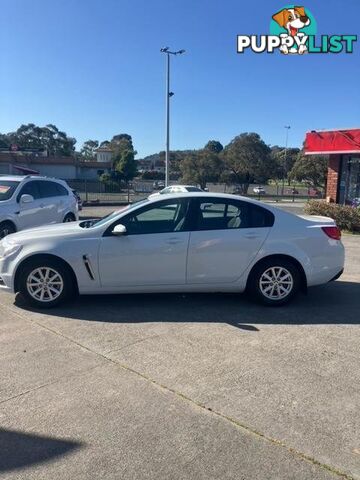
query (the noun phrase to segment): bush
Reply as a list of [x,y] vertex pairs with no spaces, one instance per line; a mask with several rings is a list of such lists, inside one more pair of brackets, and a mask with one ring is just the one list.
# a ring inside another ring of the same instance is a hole
[[342,230],[346,230],[354,232],[360,232],[360,208],[354,208],[350,206],[346,206],[332,203],[326,203],[325,201],[317,200],[310,200],[305,207],[305,213],[312,215],[317,215],[329,217],[335,220],[336,224]]

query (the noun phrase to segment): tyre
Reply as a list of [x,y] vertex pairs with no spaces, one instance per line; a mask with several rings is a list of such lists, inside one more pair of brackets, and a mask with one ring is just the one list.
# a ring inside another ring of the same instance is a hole
[[265,305],[274,306],[279,306],[290,302],[296,295],[300,289],[301,281],[301,276],[298,268],[291,260],[271,258],[256,265],[250,275],[248,285],[248,289],[256,301]]
[[69,299],[74,291],[74,283],[72,275],[67,266],[59,260],[44,257],[43,261],[40,257],[29,261],[23,266],[19,272],[19,290],[22,295],[28,304],[40,308],[51,308],[60,304]]
[[0,240],[6,236],[8,235],[16,232],[16,229],[14,225],[10,222],[3,222],[1,223],[0,224]]
[[64,218],[63,223],[72,222],[76,221],[75,215],[73,213],[70,213],[66,214]]

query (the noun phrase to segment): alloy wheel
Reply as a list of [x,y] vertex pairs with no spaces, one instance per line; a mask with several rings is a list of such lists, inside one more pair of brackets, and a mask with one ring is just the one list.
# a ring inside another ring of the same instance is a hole
[[294,286],[294,280],[292,275],[289,270],[283,267],[277,266],[273,266],[264,271],[260,277],[259,284],[260,290],[262,294],[267,298],[271,300],[281,300],[287,297],[291,292]]
[[28,275],[26,284],[27,290],[31,297],[40,302],[51,302],[57,299],[61,294],[64,288],[64,282],[62,276],[55,269],[48,267],[39,267],[35,269]]

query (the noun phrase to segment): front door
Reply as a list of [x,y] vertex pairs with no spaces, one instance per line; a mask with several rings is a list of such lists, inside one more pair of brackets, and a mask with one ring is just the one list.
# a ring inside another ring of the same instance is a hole
[[[17,197],[18,207],[16,213],[18,216],[18,226],[19,230],[27,229],[43,225],[43,224],[47,223],[48,217],[44,214],[40,192],[38,186],[39,181],[32,181],[27,182],[21,189]],[[34,200],[29,203],[21,203],[21,195],[27,194],[32,196]],[[45,215],[45,221],[43,220]]]
[[195,221],[194,230],[191,234],[189,245],[187,267],[187,284],[231,283],[238,280],[259,251],[269,232],[273,221],[272,213],[267,210],[244,201],[216,198],[202,198],[195,201],[194,214]]
[[[186,280],[186,259],[190,233],[186,231],[188,199],[162,200],[140,208],[124,217],[110,227],[102,237],[99,252],[99,264],[101,284],[106,288],[167,285],[184,285]],[[126,234],[121,236],[115,236],[111,234],[115,225],[120,223],[126,227]]]

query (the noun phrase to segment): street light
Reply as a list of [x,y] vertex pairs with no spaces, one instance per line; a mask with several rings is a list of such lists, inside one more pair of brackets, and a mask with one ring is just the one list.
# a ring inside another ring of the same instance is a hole
[[282,190],[282,195],[284,195],[285,177],[285,169],[287,165],[287,158],[288,140],[289,131],[291,127],[292,126],[284,126],[284,128],[286,129],[286,133],[285,152],[283,169]]
[[165,186],[168,186],[169,180],[169,157],[170,135],[170,98],[175,94],[172,92],[170,92],[170,55],[174,55],[174,56],[183,54],[186,51],[183,49],[176,51],[170,51],[168,46],[160,49],[160,53],[161,52],[167,55],[166,63],[166,140],[165,163]]

